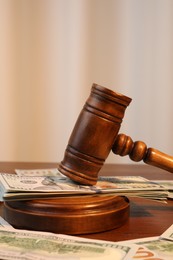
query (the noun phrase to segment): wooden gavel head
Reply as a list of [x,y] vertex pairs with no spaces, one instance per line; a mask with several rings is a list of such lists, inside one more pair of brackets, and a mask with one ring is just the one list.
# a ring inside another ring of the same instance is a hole
[[122,120],[124,116],[125,111],[127,107],[131,101],[131,98],[118,93],[112,91],[99,85],[93,84],[90,95],[85,104],[78,118],[73,130],[66,149],[63,161],[60,163],[59,168],[60,172],[61,172],[73,180],[83,184],[87,184],[92,185],[96,183],[98,174],[100,170],[111,150],[116,138],[119,131]]
[[78,118],[68,143],[63,160],[60,164],[59,167],[60,172],[67,176],[71,179],[82,184],[92,185],[96,184],[99,172],[111,150],[116,154],[123,156],[129,155],[130,159],[137,162],[141,160],[148,164],[161,168],[168,171],[173,172],[173,157],[170,156],[152,148],[147,148],[146,144],[141,141],[133,142],[131,138],[123,134],[118,134],[125,111],[127,107],[131,102],[131,98],[112,91],[99,85],[93,84],[90,95],[85,104]]

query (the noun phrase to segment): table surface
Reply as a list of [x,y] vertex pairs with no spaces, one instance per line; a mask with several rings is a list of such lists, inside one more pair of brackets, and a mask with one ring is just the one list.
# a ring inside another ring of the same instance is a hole
[[[132,239],[148,237],[157,236],[161,235],[163,232],[173,224],[173,200],[168,200],[167,203],[158,202],[150,200],[138,198],[129,198],[130,202],[130,216],[128,220],[124,225],[119,228],[113,230],[100,233],[80,235],[82,237],[105,240],[110,241],[120,241]],[[106,176],[141,176],[146,178],[150,180],[173,180],[173,174],[169,172],[148,165],[142,164],[121,164],[105,164],[101,170],[99,175]],[[56,163],[42,163],[32,162],[34,163],[26,162],[0,162],[0,172],[4,172],[13,173],[15,169],[38,169],[55,168],[59,165]],[[3,217],[3,203],[1,203],[0,208],[0,213]]]

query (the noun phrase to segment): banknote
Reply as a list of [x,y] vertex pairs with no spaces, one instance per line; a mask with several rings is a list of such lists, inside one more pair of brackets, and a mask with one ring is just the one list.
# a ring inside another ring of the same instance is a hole
[[139,246],[133,258],[131,259],[148,260],[172,260],[173,258],[173,242],[159,237],[150,237],[148,238],[137,239],[133,240],[123,241],[123,243],[126,242],[126,245],[133,244],[137,245]]
[[1,230],[2,228],[6,229],[4,230],[11,229],[9,230],[14,229],[11,225],[0,216],[0,226]]
[[161,238],[167,239],[173,241],[173,225],[171,225],[161,236]]
[[173,192],[169,192],[168,195],[168,197],[169,199],[173,199]]
[[68,178],[61,176],[20,176],[15,174],[1,173],[0,176],[1,200],[12,200],[34,198],[53,197],[64,194],[66,195],[83,194],[113,194],[125,196],[135,196],[153,199],[157,199],[164,200],[167,198],[168,192],[162,185],[152,182],[142,177],[138,176],[116,176],[110,177],[100,176],[97,181],[96,185],[90,186],[77,184]]
[[173,180],[152,180],[155,182],[165,187],[168,191],[168,198],[173,199]]
[[15,169],[15,173],[19,176],[33,176],[31,177],[36,176],[65,176],[59,172],[57,168],[49,168],[47,169]]
[[173,191],[173,180],[152,180],[152,181],[161,185],[165,187],[170,191]]
[[27,260],[33,259],[37,260],[58,259],[75,260],[104,259],[111,260],[115,259],[117,260],[126,259],[128,260],[132,258],[136,250],[136,246],[130,245],[116,244],[116,243],[98,240],[87,239],[64,235],[60,235],[46,232],[39,232],[23,230],[6,230],[0,227],[0,259],[7,259],[11,260],[18,259],[23,259]]

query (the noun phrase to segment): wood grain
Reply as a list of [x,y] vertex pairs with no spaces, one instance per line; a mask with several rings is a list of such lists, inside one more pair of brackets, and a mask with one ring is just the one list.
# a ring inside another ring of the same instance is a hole
[[[126,223],[120,227],[109,231],[102,232],[90,234],[83,234],[78,236],[96,239],[111,241],[123,241],[123,240],[139,238],[154,236],[158,236],[162,234],[168,227],[172,225],[173,221],[173,200],[168,200],[167,204],[139,198],[129,198],[130,202],[130,216]],[[164,170],[147,165],[141,164],[105,164],[100,171],[100,175],[105,176],[126,176],[131,175],[138,176],[142,176],[151,180],[155,179],[166,180],[173,180],[173,174]],[[0,172],[14,172],[14,169],[18,168],[21,169],[28,169],[51,168],[57,167],[57,163],[51,163],[21,162],[0,162]],[[1,216],[3,216],[3,203],[1,203],[0,212]]]
[[127,198],[114,196],[89,196],[85,195],[83,196],[69,196],[52,199],[21,201],[12,201],[4,203],[4,218],[12,225],[17,228],[41,231],[46,231],[55,233],[70,234],[84,234],[101,232],[120,227],[129,219],[129,202]]

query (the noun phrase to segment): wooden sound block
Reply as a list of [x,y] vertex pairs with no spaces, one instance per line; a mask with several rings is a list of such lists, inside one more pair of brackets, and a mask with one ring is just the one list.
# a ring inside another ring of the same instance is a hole
[[126,222],[129,217],[129,200],[125,197],[105,195],[98,196],[94,195],[84,195],[82,196],[59,197],[52,199],[44,199],[24,201],[10,201],[4,203],[4,217],[10,224],[16,228],[33,230],[38,231],[44,231],[56,233],[69,234],[83,234],[101,232],[120,227]]

